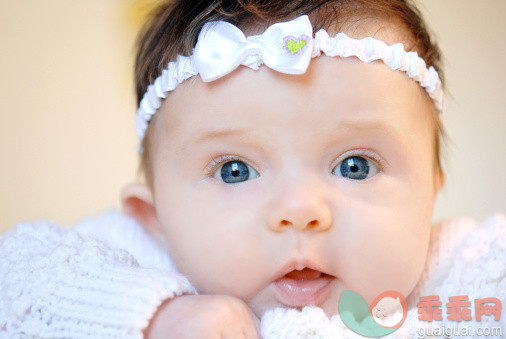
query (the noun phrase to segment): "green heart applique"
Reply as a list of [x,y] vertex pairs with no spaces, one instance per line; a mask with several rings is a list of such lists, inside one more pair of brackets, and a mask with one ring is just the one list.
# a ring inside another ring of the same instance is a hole
[[301,39],[297,40],[288,40],[286,43],[286,47],[291,54],[295,54],[301,50],[307,43],[305,40]]

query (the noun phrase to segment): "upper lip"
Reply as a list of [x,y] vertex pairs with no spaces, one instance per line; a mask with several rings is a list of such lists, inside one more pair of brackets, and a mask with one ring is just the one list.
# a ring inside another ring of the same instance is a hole
[[276,273],[274,277],[273,281],[277,281],[283,277],[287,274],[294,270],[302,270],[305,268],[309,268],[314,270],[319,271],[328,275],[332,275],[323,270],[321,266],[308,259],[299,258],[301,259],[293,259],[288,262],[279,269]]

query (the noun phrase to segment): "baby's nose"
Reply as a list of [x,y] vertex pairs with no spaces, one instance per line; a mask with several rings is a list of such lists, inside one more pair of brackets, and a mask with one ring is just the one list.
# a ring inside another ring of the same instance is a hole
[[301,184],[285,191],[273,199],[270,203],[267,224],[272,231],[281,232],[290,229],[294,229],[300,231],[324,231],[330,229],[332,222],[332,215],[330,206],[325,200],[323,189],[317,185],[313,186]]
[[[292,221],[283,219],[276,228],[275,230],[280,232],[283,228],[288,227],[293,227],[294,229],[301,230],[309,229],[318,230],[324,230],[329,228],[330,227],[329,223],[324,222],[317,219],[314,219],[308,222],[304,221],[305,220],[299,221]],[[297,218],[293,218],[294,220]]]

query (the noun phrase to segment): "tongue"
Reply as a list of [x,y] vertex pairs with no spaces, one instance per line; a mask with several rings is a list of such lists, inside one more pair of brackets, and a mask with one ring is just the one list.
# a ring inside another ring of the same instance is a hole
[[307,280],[311,279],[315,279],[319,278],[322,274],[322,272],[318,271],[308,268],[304,268],[302,271],[294,270],[285,275],[285,277],[293,279],[303,279]]

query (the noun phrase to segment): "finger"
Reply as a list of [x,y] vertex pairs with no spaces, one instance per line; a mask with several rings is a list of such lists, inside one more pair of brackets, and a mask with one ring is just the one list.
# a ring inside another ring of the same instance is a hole
[[256,332],[256,338],[260,338],[261,332],[261,323],[259,319],[256,315],[253,315],[254,319],[254,323]]
[[246,309],[247,313],[247,317],[245,318],[246,322],[247,329],[246,334],[247,334],[246,338],[249,339],[256,339],[260,338],[260,321],[258,318],[251,309],[247,306]]
[[246,331],[244,324],[240,321],[238,320],[234,322],[227,324],[225,328],[222,330],[221,339],[246,339],[248,338],[247,333],[247,329]]

